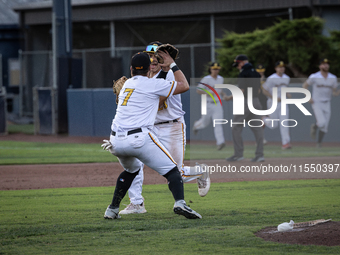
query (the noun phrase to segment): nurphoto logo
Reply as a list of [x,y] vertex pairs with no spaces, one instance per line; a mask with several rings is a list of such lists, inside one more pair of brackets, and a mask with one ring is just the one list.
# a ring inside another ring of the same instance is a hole
[[[295,105],[304,115],[308,116],[312,115],[302,104],[309,102],[311,98],[311,94],[309,90],[303,88],[289,87],[282,87],[280,100],[281,106],[281,115],[287,115],[286,106],[290,104]],[[244,105],[245,107],[245,99],[243,91],[235,85],[225,84],[217,84],[214,88],[222,88],[230,90],[233,97],[233,115],[245,115]],[[247,104],[249,111],[256,115],[261,116],[268,116],[274,112],[277,108],[279,100],[278,99],[278,88],[274,87],[272,93],[272,105],[270,109],[264,110],[259,110],[254,108],[253,103],[253,88],[249,87],[248,86],[247,91],[248,95]],[[201,89],[208,93],[201,95],[201,114],[206,116],[207,112],[207,94],[212,97],[216,105],[216,102],[213,96],[210,92],[205,89]],[[248,126],[253,127],[260,127],[264,125],[264,121],[261,119],[252,119],[248,121]],[[285,127],[294,127],[298,124],[297,120],[291,119],[288,119],[281,121],[281,125]],[[287,98],[287,93],[300,93],[304,95],[304,98]],[[225,119],[213,119],[213,126],[221,124],[227,124],[229,121]],[[244,126],[246,125],[246,121],[234,123],[230,120],[231,128],[233,124],[241,124]],[[270,122],[274,125],[274,122],[281,120],[277,119],[268,119],[268,118],[264,120]],[[213,89],[208,86],[217,96],[220,100],[218,93]],[[255,126],[254,122],[259,122],[259,124]],[[288,124],[292,122],[295,124]],[[221,99],[220,101],[221,105],[222,105]],[[202,84],[206,86],[206,84]]]

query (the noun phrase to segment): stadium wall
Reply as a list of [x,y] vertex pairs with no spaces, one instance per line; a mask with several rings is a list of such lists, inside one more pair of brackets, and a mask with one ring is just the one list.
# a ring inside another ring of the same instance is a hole
[[[116,111],[115,95],[113,94],[112,89],[67,89],[68,119],[69,136],[109,136],[110,132],[111,123]],[[190,129],[193,125],[194,121],[198,120],[201,116],[201,100],[200,95],[196,93],[196,87],[192,86],[190,90],[182,95],[182,100],[183,108],[186,113],[185,115],[187,138],[189,140],[198,140],[215,141],[212,123],[205,129],[199,131],[197,135],[190,134]],[[312,117],[303,115],[298,108],[293,105],[289,105],[290,117],[288,118],[297,120],[298,126],[291,128],[291,142],[298,141],[312,142],[313,141],[310,137],[310,125],[316,121],[311,106],[309,103],[303,105],[312,113]],[[340,109],[340,97],[333,97],[331,105],[332,110],[333,110],[328,132],[323,141],[330,142],[340,142],[340,137],[339,133],[340,121],[339,115],[336,109]],[[224,116],[229,122],[224,128],[225,140],[232,141],[230,122],[232,118],[232,102],[223,101]],[[267,128],[264,130],[265,138],[269,141],[281,141],[279,128],[272,130]],[[249,127],[245,127],[243,133],[243,137],[245,141],[254,141],[254,137]]]

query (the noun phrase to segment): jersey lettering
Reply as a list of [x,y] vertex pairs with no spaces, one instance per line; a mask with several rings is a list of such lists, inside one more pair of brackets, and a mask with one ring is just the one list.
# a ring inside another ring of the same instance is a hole
[[135,89],[131,89],[127,88],[124,90],[124,93],[128,92],[128,93],[123,102],[121,105],[124,106],[126,106],[128,101],[132,94],[134,90]]

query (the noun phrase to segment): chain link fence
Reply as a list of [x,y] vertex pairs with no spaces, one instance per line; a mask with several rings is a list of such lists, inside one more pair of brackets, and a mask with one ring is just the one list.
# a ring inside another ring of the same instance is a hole
[[[118,47],[113,50],[111,48],[95,49],[73,50],[73,58],[82,59],[82,88],[107,88],[112,86],[112,81],[124,75],[130,77],[130,62],[132,55],[139,51],[143,51],[145,49],[144,45],[139,47]],[[33,88],[38,87],[53,87],[53,60],[52,51],[22,51],[18,53],[21,67],[19,93],[20,99],[19,106],[20,116],[33,116]],[[180,51],[179,58],[176,62],[184,73],[189,81],[191,77],[202,77],[207,71],[207,65],[211,58],[211,44],[208,43],[204,44],[175,45]]]

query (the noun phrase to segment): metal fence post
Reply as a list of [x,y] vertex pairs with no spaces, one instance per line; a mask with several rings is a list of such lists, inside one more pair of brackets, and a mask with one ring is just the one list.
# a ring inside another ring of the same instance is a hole
[[81,51],[82,57],[82,70],[83,68],[82,73],[82,87],[85,88],[87,87],[86,74],[86,51],[84,50]]
[[19,117],[22,117],[23,115],[23,99],[24,95],[23,91],[24,73],[23,53],[21,49],[18,51],[19,57],[20,69],[19,86]]
[[194,51],[194,47],[192,44],[190,47],[190,58],[191,64],[190,62],[191,68],[191,78],[194,78],[195,76],[195,60]]

